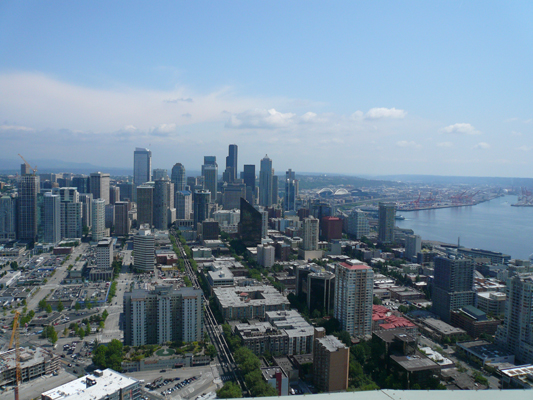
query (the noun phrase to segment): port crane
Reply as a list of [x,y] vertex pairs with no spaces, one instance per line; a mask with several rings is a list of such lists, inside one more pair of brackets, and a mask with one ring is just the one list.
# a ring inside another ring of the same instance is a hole
[[24,162],[27,167],[31,170],[33,171],[33,176],[35,176],[37,171],[37,167],[36,165],[33,169],[31,166],[24,158],[21,154],[18,154]]
[[14,341],[15,343],[15,362],[16,366],[15,379],[15,400],[19,400],[19,384],[21,380],[20,354],[20,349],[18,328],[20,323],[19,321],[21,313],[17,310],[14,317],[13,324],[13,330],[8,348],[12,348]]

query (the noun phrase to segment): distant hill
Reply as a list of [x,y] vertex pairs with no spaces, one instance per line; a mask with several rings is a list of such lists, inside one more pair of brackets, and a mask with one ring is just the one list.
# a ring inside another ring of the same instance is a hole
[[373,176],[364,175],[365,178],[374,179],[379,179],[404,182],[409,183],[438,184],[458,184],[481,185],[488,184],[488,185],[511,186],[516,186],[533,187],[533,178],[503,177],[481,177],[459,176],[420,175],[395,175]]

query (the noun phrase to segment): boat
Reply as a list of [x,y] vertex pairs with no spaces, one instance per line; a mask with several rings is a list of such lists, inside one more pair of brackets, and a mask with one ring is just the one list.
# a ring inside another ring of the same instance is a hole
[[405,220],[405,217],[402,215],[396,215],[395,218],[397,220]]

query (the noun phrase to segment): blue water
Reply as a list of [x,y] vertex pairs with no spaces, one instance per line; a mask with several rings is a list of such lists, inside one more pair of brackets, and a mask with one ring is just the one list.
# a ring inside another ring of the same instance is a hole
[[517,200],[517,196],[505,196],[475,206],[405,212],[399,212],[407,219],[395,221],[398,227],[411,229],[424,240],[434,240],[456,244],[459,236],[461,246],[478,248],[510,254],[512,258],[527,259],[533,252],[533,207],[511,207]]

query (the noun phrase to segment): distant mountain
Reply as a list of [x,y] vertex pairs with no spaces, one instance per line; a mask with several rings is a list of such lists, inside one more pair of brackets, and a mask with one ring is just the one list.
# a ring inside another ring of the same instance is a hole
[[481,185],[519,186],[529,187],[533,187],[533,178],[499,177],[482,177],[460,176],[419,175],[409,175],[388,175],[378,176],[360,175],[363,177],[370,179],[378,179],[396,181],[411,183],[434,184],[458,184]]
[[[99,171],[109,173],[112,175],[132,175],[132,168],[122,168],[98,166],[88,163],[83,163],[69,162],[60,160],[40,159],[32,159],[30,164],[33,167],[37,166],[37,173],[54,173],[69,172],[79,174],[88,174]],[[23,162],[21,159],[0,159],[0,173],[20,173],[20,167]]]

